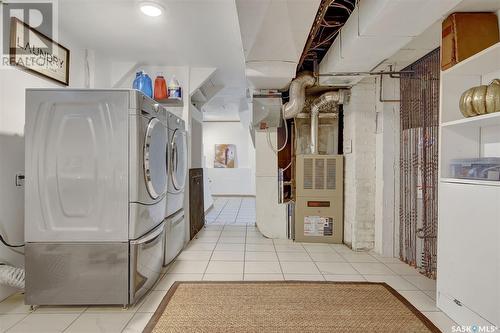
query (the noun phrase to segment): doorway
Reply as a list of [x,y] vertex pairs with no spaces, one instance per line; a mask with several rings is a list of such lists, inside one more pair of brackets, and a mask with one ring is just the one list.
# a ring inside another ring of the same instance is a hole
[[437,228],[438,220],[437,207],[438,162],[439,104],[440,67],[440,54],[439,47],[403,70],[412,72],[401,75],[401,94],[400,169],[400,207],[399,254],[401,259],[412,266],[417,267],[422,273],[431,278],[436,278],[437,256]]

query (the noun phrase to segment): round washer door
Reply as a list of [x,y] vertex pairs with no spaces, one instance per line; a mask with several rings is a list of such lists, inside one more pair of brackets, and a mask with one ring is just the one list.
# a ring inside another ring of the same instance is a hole
[[185,132],[180,130],[176,129],[172,135],[171,146],[171,159],[170,166],[171,170],[172,182],[175,190],[180,191],[184,189],[186,179],[187,171],[187,163],[186,140],[186,136]]
[[152,199],[157,199],[165,194],[167,189],[167,161],[165,157],[165,154],[167,150],[168,134],[167,128],[156,118],[152,118],[149,122],[147,127],[143,149],[144,155],[144,172],[147,190]]

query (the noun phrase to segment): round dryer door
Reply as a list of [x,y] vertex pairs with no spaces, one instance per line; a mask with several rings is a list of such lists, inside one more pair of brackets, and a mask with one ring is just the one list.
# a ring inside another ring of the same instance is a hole
[[176,191],[180,191],[184,189],[187,172],[187,151],[186,136],[185,132],[180,130],[176,129],[173,134],[171,144],[172,153],[170,166],[171,168],[172,183]]
[[147,190],[152,199],[156,199],[162,196],[166,193],[167,185],[167,163],[165,156],[167,150],[168,134],[168,130],[157,118],[153,118],[148,123],[144,145],[144,172]]

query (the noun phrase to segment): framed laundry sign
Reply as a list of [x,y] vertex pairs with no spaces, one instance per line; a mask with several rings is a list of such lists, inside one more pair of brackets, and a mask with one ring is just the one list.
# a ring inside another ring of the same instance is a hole
[[15,17],[12,17],[10,31],[10,64],[30,72],[40,75],[64,85],[69,85],[69,71],[70,51],[66,48],[45,35],[41,33]]

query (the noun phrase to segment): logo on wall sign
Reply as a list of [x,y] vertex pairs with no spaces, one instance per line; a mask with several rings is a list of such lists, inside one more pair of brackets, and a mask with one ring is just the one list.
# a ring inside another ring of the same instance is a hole
[[[8,58],[10,52],[11,26],[12,18],[16,18],[46,36],[50,39],[54,39],[55,25],[54,23],[56,2],[48,0],[42,1],[10,1],[0,0],[0,4],[2,8],[2,12],[1,21],[3,34],[2,39],[2,53],[4,58]],[[38,45],[37,41],[31,40],[26,30],[24,40],[25,44],[22,49],[17,51],[27,54],[33,51],[33,45]],[[46,44],[37,46],[36,52],[40,53],[43,52],[47,54],[52,53],[53,44],[47,42]],[[2,61],[5,66],[10,62]]]
[[54,15],[57,3],[53,0],[42,0],[37,2],[17,1],[7,3],[3,0],[2,13],[3,38],[2,45],[3,52],[2,67],[12,66],[30,73],[47,78],[63,85],[69,85],[69,69],[70,51],[55,41],[57,39],[54,19],[58,16]]

